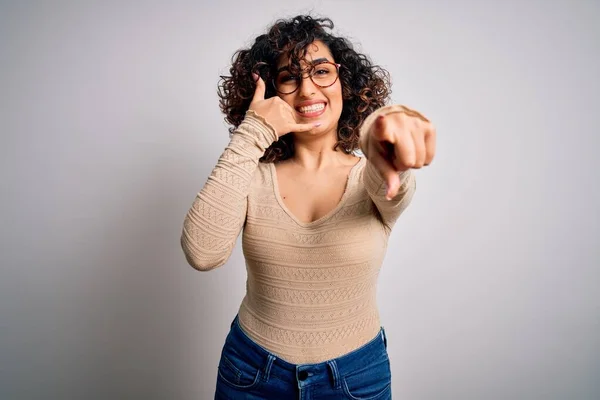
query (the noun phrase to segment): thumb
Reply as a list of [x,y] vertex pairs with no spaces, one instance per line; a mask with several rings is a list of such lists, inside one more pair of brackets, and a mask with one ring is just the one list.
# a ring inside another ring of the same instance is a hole
[[261,77],[255,73],[252,73],[254,80],[255,78],[256,85],[255,92],[252,101],[252,103],[266,99],[265,98],[265,93],[266,89],[265,84]]

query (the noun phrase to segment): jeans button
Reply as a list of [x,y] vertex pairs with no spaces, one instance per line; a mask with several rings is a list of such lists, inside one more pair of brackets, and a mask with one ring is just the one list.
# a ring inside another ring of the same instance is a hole
[[302,381],[306,380],[307,379],[309,375],[307,371],[301,370],[303,371],[299,371],[298,375],[298,379]]

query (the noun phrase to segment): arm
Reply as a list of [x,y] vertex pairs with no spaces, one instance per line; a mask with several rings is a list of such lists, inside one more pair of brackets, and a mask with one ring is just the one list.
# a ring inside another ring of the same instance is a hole
[[187,260],[191,266],[199,270],[207,271],[223,265],[229,257],[246,219],[247,199],[251,182],[260,158],[268,147],[281,136],[290,132],[302,132],[309,131],[320,124],[301,124],[296,121],[294,109],[277,96],[265,99],[266,86],[262,78],[254,74],[256,85],[254,96],[244,119],[233,135],[229,143],[203,188],[197,196],[185,219],[181,240],[181,244]]
[[233,134],[228,144],[202,189],[197,195],[185,218],[181,238],[181,245],[188,263],[196,269],[203,271],[214,269],[224,264],[229,258],[246,218],[247,200],[251,181],[259,161],[265,150],[273,141],[277,140],[277,135],[273,127],[257,114],[250,110],[243,121]]
[[410,170],[399,173],[401,183],[397,195],[390,200],[386,200],[386,191],[385,182],[369,161],[363,170],[363,181],[366,189],[377,209],[384,225],[388,231],[391,231],[397,219],[409,205],[416,189],[416,183],[415,174]]
[[[416,189],[416,180],[414,172],[410,169],[405,170],[401,172],[397,172],[400,182],[397,194],[390,201],[386,197],[388,189],[384,178],[371,161],[367,161],[365,168],[363,169],[362,180],[366,190],[376,207],[380,215],[382,222],[388,231],[390,231],[401,214],[409,205]],[[390,105],[378,109],[367,117],[360,129],[360,146],[367,159],[370,159],[366,152],[366,138],[376,119],[381,115],[386,115],[403,110],[402,106],[396,105]]]

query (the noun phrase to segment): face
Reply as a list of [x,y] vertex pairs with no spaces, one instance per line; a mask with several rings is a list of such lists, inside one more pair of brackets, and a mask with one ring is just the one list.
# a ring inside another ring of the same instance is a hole
[[[341,115],[343,104],[341,83],[339,77],[332,86],[321,87],[317,84],[327,83],[327,74],[331,72],[331,65],[322,64],[325,62],[336,63],[326,45],[320,41],[315,41],[308,47],[305,60],[301,60],[302,80],[297,76],[293,76],[285,69],[288,64],[288,57],[281,57],[277,67],[283,79],[278,82],[284,82],[294,80],[299,81],[297,90],[290,94],[277,93],[279,97],[289,104],[295,111],[297,123],[315,123],[320,122],[322,125],[312,130],[311,133],[337,132],[338,121]],[[317,85],[309,77],[308,73],[311,65],[315,67],[313,78]]]

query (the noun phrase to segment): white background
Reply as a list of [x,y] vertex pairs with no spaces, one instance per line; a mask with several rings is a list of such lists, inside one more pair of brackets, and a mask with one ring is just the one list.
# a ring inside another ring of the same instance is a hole
[[239,245],[227,265],[205,274],[188,267],[178,243],[184,216],[229,139],[216,93],[219,75],[227,73],[234,50],[247,46],[277,18],[308,12],[333,18],[338,33],[349,37],[359,50],[392,73],[394,101],[423,111],[438,127],[438,154],[433,165],[417,172],[418,188],[412,204],[395,227],[381,274],[378,295],[392,362],[394,398],[414,400],[590,400],[600,398],[600,327],[599,174],[600,4],[596,1],[367,1],[192,1],[150,2],[0,1],[0,268],[0,398],[9,400],[66,399],[209,399],[213,396],[219,352],[244,293],[245,269]]

